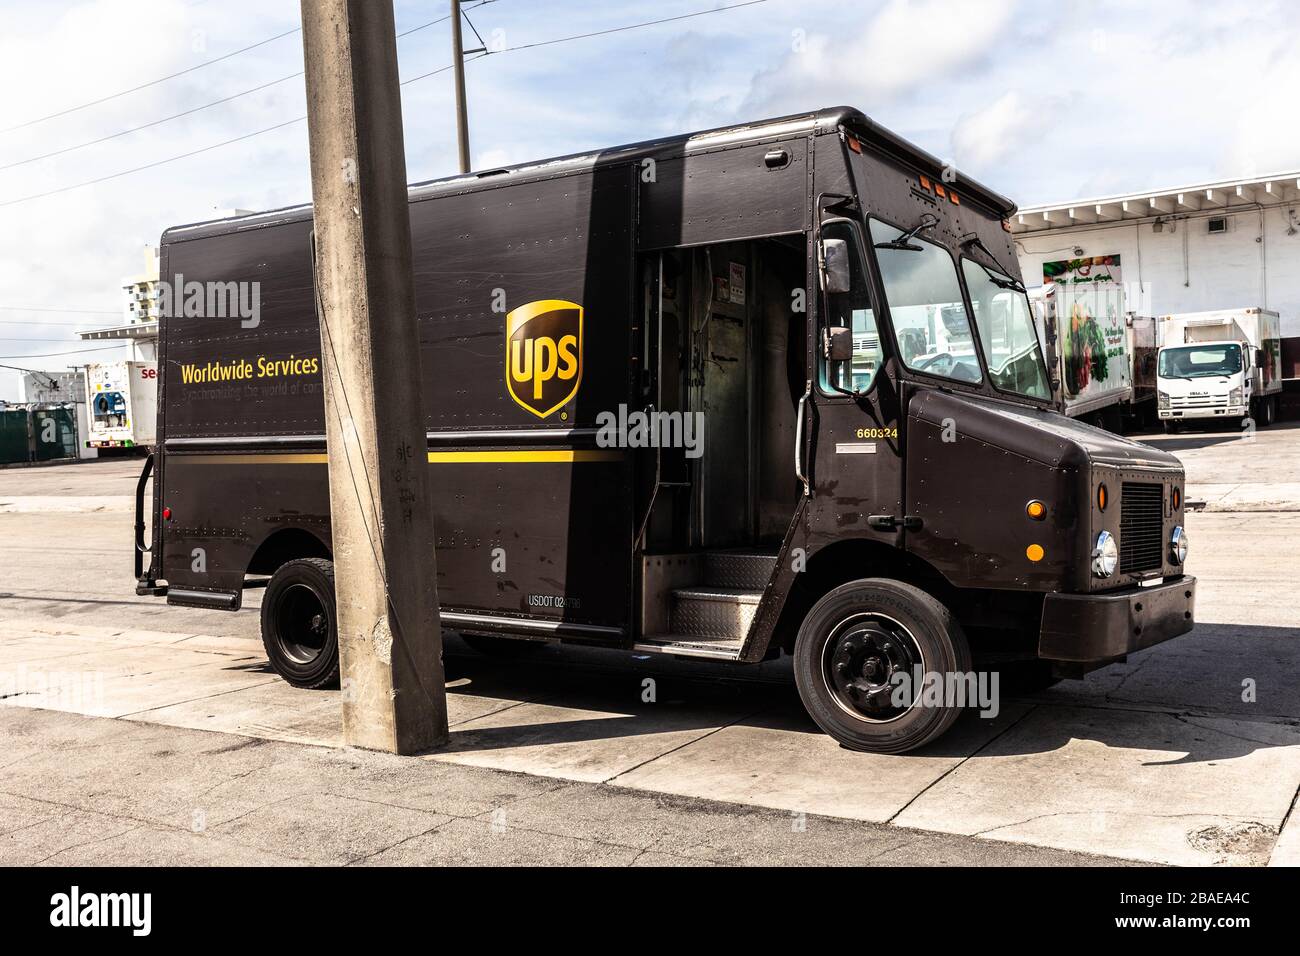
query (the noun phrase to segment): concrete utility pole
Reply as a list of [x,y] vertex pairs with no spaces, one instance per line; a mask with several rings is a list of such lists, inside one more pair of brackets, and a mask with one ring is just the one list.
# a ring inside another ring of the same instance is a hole
[[461,13],[460,0],[451,0],[451,29],[453,48],[452,63],[453,67],[456,104],[458,146],[460,173],[470,172],[470,164],[467,109],[464,70],[464,54],[462,40]]
[[343,697],[344,740],[350,745],[407,755],[446,743],[448,731],[436,584],[435,554],[412,273],[412,256],[393,9],[387,0],[301,0],[317,256],[316,272],[321,301],[322,359]]

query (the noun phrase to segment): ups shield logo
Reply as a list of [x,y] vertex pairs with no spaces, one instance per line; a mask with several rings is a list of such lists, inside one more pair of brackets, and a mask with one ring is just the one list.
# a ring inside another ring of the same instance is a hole
[[583,342],[583,306],[564,300],[540,300],[525,304],[509,312],[506,317],[506,383],[511,397],[521,406],[541,418],[546,418],[575,397],[581,381]]

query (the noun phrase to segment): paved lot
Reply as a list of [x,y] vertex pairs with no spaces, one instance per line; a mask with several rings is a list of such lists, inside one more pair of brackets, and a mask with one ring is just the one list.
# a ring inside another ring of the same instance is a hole
[[[285,743],[247,744],[248,749],[302,764],[301,793],[319,794],[305,807],[290,794],[249,792],[246,829],[221,834],[241,847],[261,847],[309,819],[347,820],[359,796],[344,773],[328,789],[308,786],[328,761],[416,768],[393,788],[417,787],[429,804],[388,803],[456,818],[440,824],[422,818],[387,825],[417,829],[388,859],[435,860],[451,844],[418,833],[471,834],[484,813],[450,814],[431,797],[455,772],[564,788],[529,810],[547,816],[539,831],[590,835],[598,845],[640,846],[610,835],[653,806],[668,846],[707,816],[757,813],[788,828],[793,814],[857,822],[855,834],[948,833],[954,856],[1015,847],[1035,862],[1060,862],[1079,852],[1170,864],[1300,864],[1300,824],[1290,819],[1300,781],[1300,637],[1293,579],[1300,556],[1300,510],[1277,486],[1300,485],[1300,427],[1262,431],[1250,446],[1211,435],[1152,436],[1188,462],[1190,500],[1207,500],[1207,510],[1189,516],[1194,571],[1202,580],[1195,633],[1029,699],[1005,701],[997,719],[965,718],[951,735],[920,753],[890,757],[850,753],[817,732],[800,709],[785,667],[766,665],[743,678],[717,667],[548,648],[537,660],[511,666],[472,655],[453,641],[448,648],[453,740],[448,750],[414,762],[338,750],[337,695],[293,690],[267,672],[254,615],[176,609],[131,593],[129,511],[36,507],[32,497],[121,498],[132,490],[135,466],[99,463],[0,474],[0,673],[24,683],[0,714],[5,750],[46,754],[49,735],[77,757],[42,758],[44,770],[12,793],[30,801],[42,775],[67,790],[56,802],[85,811],[86,794],[101,791],[128,816],[139,797],[87,753],[120,754],[110,766],[167,787],[174,761],[159,764],[155,749],[187,755],[171,792],[177,807],[192,806],[209,753],[237,744],[216,736],[157,731],[158,724]],[[78,743],[78,734],[100,740],[139,732],[150,745]],[[393,832],[327,858],[359,860]],[[822,852],[810,841],[783,845],[787,860]],[[123,722],[29,711],[23,707],[129,719]],[[656,678],[656,703],[641,701],[644,677]],[[519,859],[539,854],[563,852],[520,844]],[[726,851],[745,861],[749,838]],[[1211,511],[1209,487],[1227,486]],[[31,754],[9,764],[27,773]]]

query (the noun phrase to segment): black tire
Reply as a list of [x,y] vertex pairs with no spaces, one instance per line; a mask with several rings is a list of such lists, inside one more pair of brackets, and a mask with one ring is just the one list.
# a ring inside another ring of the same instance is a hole
[[[894,671],[919,664],[926,674],[971,673],[971,652],[960,624],[942,603],[916,587],[887,579],[862,579],[837,587],[813,605],[800,628],[795,645],[793,665],[799,694],[809,714],[820,728],[850,750],[896,754],[919,748],[947,731],[963,709],[950,700],[938,706],[919,703],[904,708],[884,706],[889,700],[880,684]],[[844,688],[846,670],[852,687]],[[906,660],[912,650],[920,660]]]
[[495,636],[462,634],[461,639],[474,651],[485,656],[501,659],[516,659],[534,654],[544,646],[543,642]]
[[1181,432],[1182,428],[1180,423],[1172,420],[1165,420],[1163,423],[1163,429],[1166,434],[1177,434]]
[[1261,427],[1268,427],[1275,423],[1276,416],[1273,399],[1271,396],[1262,399],[1260,405],[1261,419],[1259,423]]
[[310,689],[339,686],[339,660],[334,572],[332,562],[318,558],[291,560],[278,568],[269,581],[262,602],[261,627],[264,646],[272,668],[292,686]]

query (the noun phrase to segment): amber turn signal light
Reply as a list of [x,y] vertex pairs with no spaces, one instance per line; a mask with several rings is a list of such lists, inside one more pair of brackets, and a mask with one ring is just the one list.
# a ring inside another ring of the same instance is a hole
[[1097,505],[1099,510],[1104,512],[1108,504],[1108,490],[1105,482],[1098,485],[1097,494]]
[[1181,507],[1181,489],[1175,486],[1172,491],[1172,507],[1174,511],[1178,511]]
[[1030,500],[1026,506],[1026,514],[1030,519],[1042,521],[1045,518],[1047,511],[1045,504],[1039,500]]

